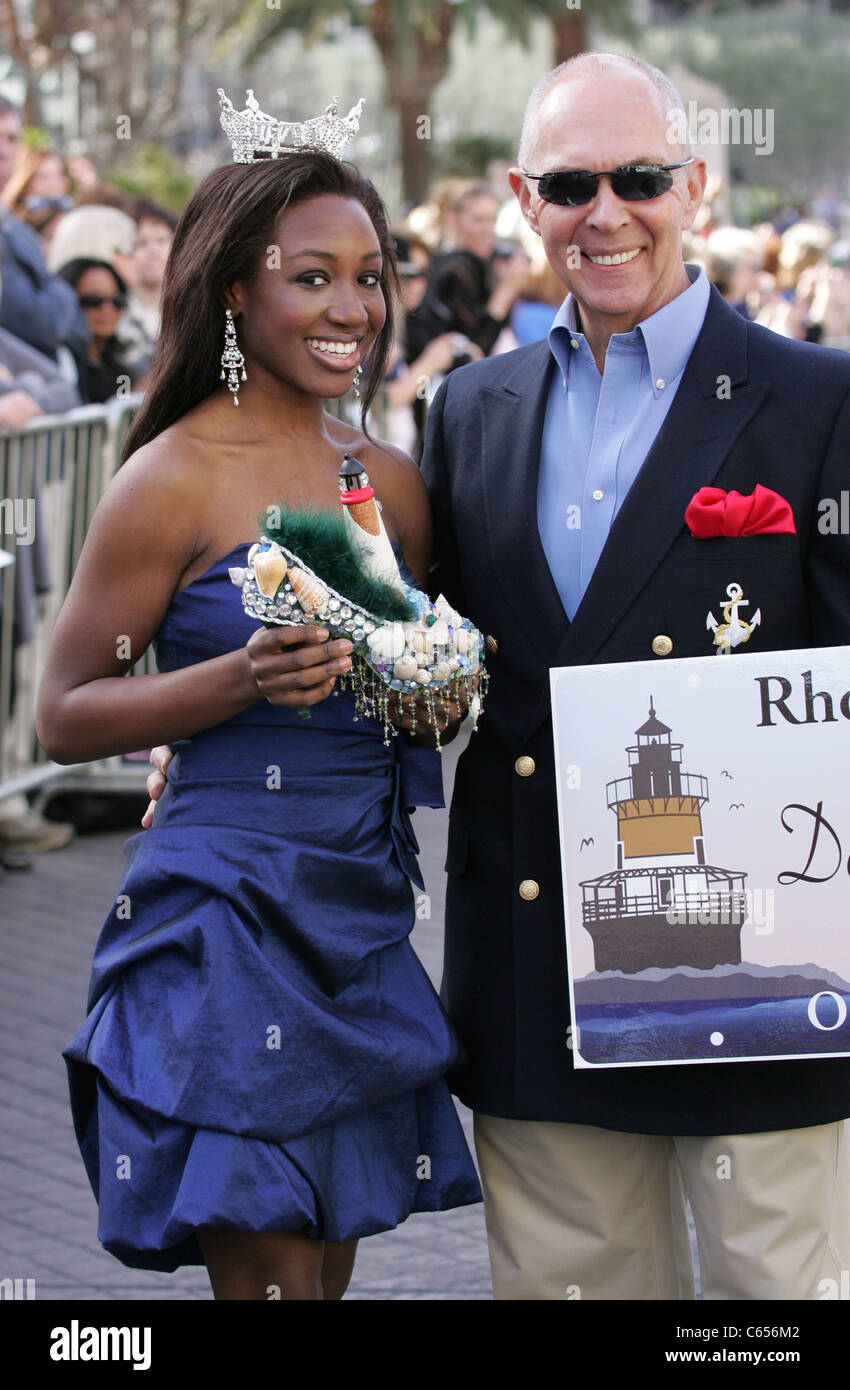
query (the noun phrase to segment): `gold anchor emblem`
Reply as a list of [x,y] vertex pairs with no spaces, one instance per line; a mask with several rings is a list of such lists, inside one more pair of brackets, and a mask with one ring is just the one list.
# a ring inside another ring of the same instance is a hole
[[749,602],[743,595],[743,590],[738,583],[733,582],[728,585],[726,591],[728,601],[723,607],[723,622],[719,624],[711,611],[707,614],[706,628],[714,632],[714,643],[717,655],[728,655],[736,647],[749,641],[752,632],[761,622],[760,608],[754,613],[749,623],[739,616],[739,607],[748,606]]

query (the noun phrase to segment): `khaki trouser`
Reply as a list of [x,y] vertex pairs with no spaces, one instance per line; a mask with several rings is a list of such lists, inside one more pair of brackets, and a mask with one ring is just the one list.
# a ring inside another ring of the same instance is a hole
[[685,1199],[690,1203],[696,1228],[703,1298],[719,1300],[822,1299],[850,1296],[850,1139],[847,1121],[790,1131],[707,1137],[640,1135],[565,1123],[516,1120],[474,1115],[475,1142],[481,1173],[495,1299],[527,1300],[572,1299],[678,1300],[695,1298]]

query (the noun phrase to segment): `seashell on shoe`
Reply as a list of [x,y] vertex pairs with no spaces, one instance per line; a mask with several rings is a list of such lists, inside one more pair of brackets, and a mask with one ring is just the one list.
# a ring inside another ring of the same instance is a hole
[[399,622],[387,622],[368,635],[366,642],[373,655],[387,661],[394,661],[401,657],[405,648],[405,637],[403,625]]
[[289,582],[302,609],[308,613],[316,612],[324,606],[329,596],[329,591],[317,578],[296,567],[290,567],[288,572]]
[[273,599],[279,587],[287,572],[287,564],[279,545],[272,544],[269,549],[259,551],[255,556],[253,562],[254,572],[259,590],[266,598]]

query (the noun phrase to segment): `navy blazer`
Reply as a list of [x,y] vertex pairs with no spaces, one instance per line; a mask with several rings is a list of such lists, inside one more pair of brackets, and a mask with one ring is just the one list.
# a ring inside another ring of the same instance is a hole
[[60,343],[83,350],[92,337],[73,287],[60,277],[47,271],[39,238],[33,229],[4,209],[0,209],[0,326],[54,360]]
[[[568,1043],[570,1021],[549,683],[549,667],[600,662],[657,661],[652,638],[669,636],[674,657],[714,656],[705,613],[722,605],[727,583],[737,581],[762,617],[747,650],[850,644],[850,537],[821,534],[817,504],[850,488],[850,355],[780,337],[741,318],[713,288],[706,318],[665,421],[620,509],[572,624],[568,621],[545,558],[537,526],[537,485],[544,415],[554,362],[546,341],[455,370],[440,387],[429,410],[423,468],[436,521],[432,592],[442,591],[488,635],[491,687],[478,731],[460,759],[450,813],[443,1000],[468,1051],[468,1064],[449,1079],[463,1102],[495,1116],[583,1123],[625,1131],[673,1134],[719,1134],[803,1127],[850,1116],[850,1060],[840,1058],[576,1071]],[[703,484],[750,494],[758,482],[782,494],[793,508],[797,533],[695,540],[684,523],[686,505]],[[526,902],[517,891],[522,879],[536,879],[540,894]],[[534,759],[532,775],[520,775],[514,764],[519,757]]]

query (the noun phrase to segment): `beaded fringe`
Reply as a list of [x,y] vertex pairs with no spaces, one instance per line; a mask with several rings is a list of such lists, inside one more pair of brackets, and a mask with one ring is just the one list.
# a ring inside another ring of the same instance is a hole
[[[355,701],[354,721],[358,723],[360,717],[373,718],[383,723],[384,745],[390,746],[390,737],[397,737],[399,732],[388,716],[391,695],[403,695],[411,692],[395,691],[373,671],[366,661],[355,654],[350,671],[339,676],[334,694],[340,689],[353,691]],[[444,714],[448,711],[447,693],[451,697],[464,687],[471,712],[473,731],[477,731],[478,718],[483,708],[489,677],[483,666],[478,673],[478,689],[472,691],[468,672],[459,673],[448,680],[435,692],[429,689],[423,691],[429,710],[427,723],[433,728],[436,750],[443,753],[437,720],[437,710]],[[412,706],[413,721],[410,733],[416,733],[416,709]],[[478,698],[477,705],[472,706],[476,693]]]

